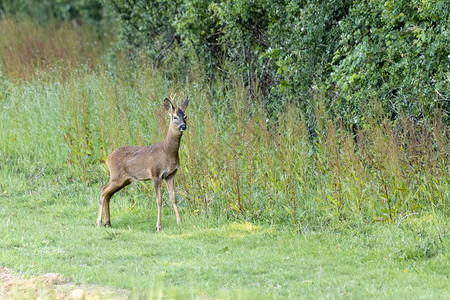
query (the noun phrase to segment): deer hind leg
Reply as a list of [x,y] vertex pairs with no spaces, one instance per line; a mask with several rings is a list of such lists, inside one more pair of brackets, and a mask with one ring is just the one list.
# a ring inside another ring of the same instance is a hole
[[111,179],[110,180],[107,185],[105,185],[102,189],[99,209],[97,221],[97,226],[102,226],[102,213],[104,209],[105,215],[105,224],[107,227],[111,227],[110,218],[110,210],[109,205],[111,197],[118,191],[129,184],[130,184],[130,181],[126,179],[125,180]]
[[102,224],[102,217],[104,206],[105,201],[104,198],[104,191],[107,190],[110,185],[110,181],[111,182],[110,180],[104,187],[102,187],[101,191],[101,195],[99,203],[99,207],[98,216],[96,223],[99,228]]
[[182,221],[178,210],[175,193],[174,184],[174,180],[175,174],[172,175],[166,179],[167,188],[169,193],[169,197],[172,203],[176,216],[177,220],[177,224],[181,224]]

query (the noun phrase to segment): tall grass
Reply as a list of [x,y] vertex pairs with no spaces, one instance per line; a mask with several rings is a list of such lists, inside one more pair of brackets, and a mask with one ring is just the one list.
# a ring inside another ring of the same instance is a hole
[[37,72],[44,73],[48,75],[54,74],[60,78],[70,69],[82,65],[86,65],[92,67],[96,66],[100,55],[104,50],[105,42],[96,35],[95,31],[85,26],[74,27],[71,23],[54,24],[50,24],[45,27],[39,26],[27,19],[21,20],[17,20],[13,18],[0,18],[0,65],[3,73],[11,80],[30,80]]
[[[146,67],[133,69],[125,68],[113,73],[98,64],[95,70],[87,66],[61,70],[61,77],[35,76],[33,81],[15,81],[10,78],[29,79],[31,67],[26,63],[21,63],[21,54],[6,51],[2,42],[2,78],[0,138],[0,150],[3,157],[67,169],[72,179],[99,186],[107,181],[108,173],[102,162],[112,150],[121,145],[148,145],[161,141],[167,132],[168,120],[161,101],[173,91],[181,97],[188,95],[191,100],[188,110],[188,130],[182,138],[181,155],[182,167],[177,178],[177,192],[181,208],[190,214],[224,215],[231,219],[242,218],[258,222],[284,224],[301,230],[334,224],[370,223],[376,221],[398,223],[407,217],[436,213],[448,215],[450,196],[449,140],[448,127],[442,124],[440,110],[436,111],[434,119],[419,122],[405,118],[390,121],[377,106],[377,99],[370,100],[366,121],[357,128],[347,128],[345,123],[330,119],[322,109],[323,95],[316,95],[317,107],[316,111],[317,127],[313,133],[306,125],[300,109],[294,105],[289,106],[275,118],[269,118],[261,107],[255,104],[260,94],[253,92],[250,99],[242,81],[218,83],[219,88],[203,83],[202,76],[196,73],[184,82],[169,80],[161,71]],[[69,45],[76,43],[77,38],[69,36]],[[141,185],[145,192],[150,192],[147,186]]]
[[75,178],[89,184],[97,184],[101,177],[104,183],[108,176],[101,162],[115,148],[121,145],[149,145],[162,140],[167,130],[168,120],[162,107],[162,99],[173,91],[182,96],[189,95],[191,102],[188,112],[188,130],[183,137],[181,151],[182,168],[177,179],[179,201],[192,213],[225,214],[231,218],[241,218],[302,226],[352,220],[397,222],[405,216],[423,212],[448,211],[449,199],[448,132],[440,122],[439,112],[434,120],[422,124],[403,118],[395,122],[379,117],[371,119],[355,133],[338,123],[333,123],[318,109],[319,126],[315,136],[310,135],[300,111],[294,106],[290,106],[275,120],[270,119],[257,106],[249,106],[244,88],[238,84],[233,85],[222,99],[215,99],[207,87],[197,83],[169,84],[157,70],[140,69],[125,80],[112,78],[106,71],[74,71],[65,82],[44,83],[37,80],[27,84],[9,85],[8,95],[2,102],[0,144],[2,152],[17,157],[27,157],[45,164],[60,165],[70,169]]

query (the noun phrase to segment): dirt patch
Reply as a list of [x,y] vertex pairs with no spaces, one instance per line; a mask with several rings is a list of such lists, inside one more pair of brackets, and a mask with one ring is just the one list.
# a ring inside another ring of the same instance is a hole
[[41,276],[35,277],[28,279],[22,275],[13,273],[12,271],[4,267],[0,266],[0,299],[34,299],[38,298],[45,299],[72,299],[77,300],[86,299],[128,299],[128,293],[123,290],[114,290],[102,287],[98,287],[90,285],[76,285],[68,281],[63,275],[55,273],[48,273]]

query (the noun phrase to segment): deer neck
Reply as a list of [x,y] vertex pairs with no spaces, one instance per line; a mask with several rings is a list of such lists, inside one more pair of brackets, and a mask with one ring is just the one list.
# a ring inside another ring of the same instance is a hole
[[170,127],[167,133],[166,137],[163,142],[165,148],[167,153],[178,153],[179,148],[180,146],[180,142],[182,134],[182,132],[175,130]]

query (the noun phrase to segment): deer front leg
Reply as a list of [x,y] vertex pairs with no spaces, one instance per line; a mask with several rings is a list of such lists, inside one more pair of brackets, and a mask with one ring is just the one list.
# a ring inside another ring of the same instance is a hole
[[157,221],[156,228],[157,232],[159,232],[162,230],[161,223],[161,209],[162,205],[161,192],[161,184],[162,180],[159,178],[154,178],[155,186],[156,198],[158,209]]
[[103,206],[103,197],[101,197],[100,200],[99,204],[99,208],[98,217],[96,223],[99,228],[102,224],[102,220]]
[[171,201],[176,215],[178,225],[179,223],[180,225],[182,221],[177,207],[176,197],[174,187],[174,182],[175,174],[173,174],[166,178],[166,180],[167,188],[169,193],[169,197]]
[[109,207],[111,195],[109,195],[104,198],[104,202],[105,218],[105,226],[107,227],[111,227],[110,216],[110,207]]

